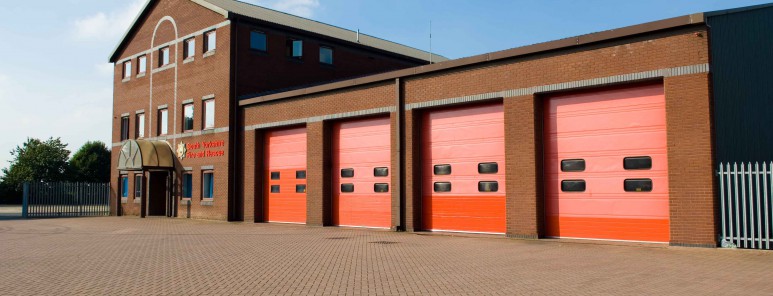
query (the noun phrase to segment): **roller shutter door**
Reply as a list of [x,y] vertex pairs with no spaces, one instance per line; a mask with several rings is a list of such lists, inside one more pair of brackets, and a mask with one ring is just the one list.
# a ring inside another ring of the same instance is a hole
[[391,224],[391,191],[390,146],[390,118],[384,118],[368,119],[336,123],[333,128],[333,155],[332,159],[333,167],[333,225],[380,228],[389,228]]
[[506,229],[504,129],[504,114],[501,104],[433,111],[425,113],[423,124],[423,174],[422,221],[424,230],[472,232],[487,233],[504,233]]
[[545,120],[546,224],[546,235],[552,237],[661,242],[669,242],[669,197],[665,98],[662,85],[647,85],[556,96],[546,100]]
[[306,128],[298,128],[294,129],[279,130],[266,133],[265,164],[265,215],[267,221],[272,222],[297,223],[306,223]]

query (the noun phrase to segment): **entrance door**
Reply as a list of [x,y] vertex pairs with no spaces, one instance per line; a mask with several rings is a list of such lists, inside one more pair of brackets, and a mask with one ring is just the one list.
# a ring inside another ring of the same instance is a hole
[[167,201],[168,197],[167,192],[168,172],[150,172],[148,194],[148,216],[167,216]]

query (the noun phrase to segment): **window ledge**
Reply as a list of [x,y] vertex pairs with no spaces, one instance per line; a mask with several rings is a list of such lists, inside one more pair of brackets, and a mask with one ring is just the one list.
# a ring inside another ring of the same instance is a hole
[[141,203],[141,199],[137,198],[135,198],[133,202],[136,204],[137,204]]
[[176,63],[171,63],[155,69],[151,72],[153,73],[157,73],[160,72],[176,67]]
[[121,202],[122,204],[126,204],[128,203],[128,199],[126,198],[121,198]]
[[214,204],[214,200],[202,200],[200,204],[202,206],[213,206]]
[[305,63],[304,62],[302,58],[291,57],[287,57],[287,60],[291,62],[303,64],[301,63]]
[[142,73],[141,73],[136,76],[137,78],[141,78],[146,76],[146,73],[144,72]]
[[131,79],[129,76],[128,78],[125,78],[121,81],[124,83],[130,81]]
[[211,50],[203,54],[203,58],[206,58],[216,54],[216,50]]
[[201,131],[201,133],[202,135],[207,134],[211,134],[215,132],[215,129],[213,128],[206,128]]
[[185,64],[189,63],[194,62],[195,58],[193,57],[188,57],[190,58],[186,58],[183,62],[183,64]]

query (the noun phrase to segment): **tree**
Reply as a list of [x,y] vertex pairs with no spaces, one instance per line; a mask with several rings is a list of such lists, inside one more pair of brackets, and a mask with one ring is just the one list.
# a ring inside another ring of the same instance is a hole
[[46,141],[42,141],[38,139],[30,138],[21,146],[18,146],[10,152],[14,159],[10,161],[10,167],[2,169],[3,174],[2,183],[5,187],[20,193],[24,182],[40,181],[49,182],[63,181],[67,179],[68,159],[70,151],[66,149],[67,145],[61,142],[60,138],[50,138]]
[[89,141],[80,148],[73,156],[69,163],[69,167],[72,173],[70,180],[78,182],[85,182],[106,183],[110,181],[111,152],[103,142],[99,141]]

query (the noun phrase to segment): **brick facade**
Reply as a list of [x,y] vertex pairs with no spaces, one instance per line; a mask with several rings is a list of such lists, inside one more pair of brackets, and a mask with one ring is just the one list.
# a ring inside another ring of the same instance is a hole
[[[116,54],[114,76],[113,141],[112,168],[117,167],[122,141],[120,136],[122,115],[129,114],[129,139],[136,139],[137,112],[145,114],[145,139],[167,141],[175,151],[179,143],[203,145],[210,142],[223,142],[217,149],[199,148],[188,152],[216,151],[220,155],[182,159],[174,172],[175,184],[173,191],[177,206],[177,216],[204,219],[261,221],[260,212],[255,212],[255,190],[261,188],[252,181],[254,173],[233,175],[230,163],[234,162],[239,172],[254,171],[258,146],[231,146],[235,134],[240,142],[255,142],[256,133],[234,134],[234,126],[243,127],[243,120],[230,121],[238,114],[232,114],[238,95],[263,92],[421,65],[427,62],[294,29],[235,15],[228,18],[188,0],[150,1],[149,12],[137,21],[136,28]],[[118,185],[113,185],[113,212],[125,215],[140,215],[140,203],[134,203],[131,197],[124,203],[117,197]],[[285,56],[285,40],[290,37],[304,39],[304,56],[300,61]],[[268,35],[268,51],[256,52],[250,49],[249,32],[257,29]],[[202,175],[204,171],[214,171],[214,198],[211,202],[202,198]],[[204,129],[204,100],[215,99],[215,129]],[[194,130],[183,131],[183,106],[186,102],[194,105]],[[183,173],[192,173],[193,184],[190,212],[187,199],[181,198]],[[320,65],[318,48],[322,45],[334,48],[334,65]],[[204,54],[205,32],[216,31],[216,50]],[[158,118],[161,106],[168,110],[168,133],[161,136]],[[170,46],[169,65],[161,67],[159,63],[159,51],[162,46]],[[195,56],[184,59],[184,42],[190,38],[195,40]],[[121,174],[129,175],[130,191],[134,188],[133,172],[121,172],[114,170],[111,177],[116,183]],[[147,71],[143,74],[137,73],[139,55],[147,56]],[[133,73],[129,79],[123,79],[123,64],[131,60]],[[230,188],[233,178],[242,186]],[[228,214],[230,209],[239,212]]]
[[[332,215],[331,128],[336,121],[373,116],[391,117],[392,230],[420,231],[422,223],[421,117],[424,112],[453,105],[501,102],[505,109],[506,181],[506,236],[535,239],[544,236],[543,181],[543,102],[555,93],[645,82],[662,82],[665,89],[668,138],[671,239],[673,245],[716,246],[716,211],[714,186],[707,29],[702,25],[683,25],[579,45],[568,43],[558,48],[508,56],[506,51],[434,65],[414,68],[282,93],[285,89],[409,67],[421,62],[402,58],[315,35],[239,17],[230,19],[185,0],[158,1],[122,52],[116,64],[113,136],[113,167],[118,166],[121,114],[130,114],[130,135],[135,135],[135,116],[139,109],[146,113],[146,138],[168,141],[174,148],[179,143],[224,141],[222,157],[181,159],[174,192],[179,196],[182,170],[190,167],[193,178],[192,218],[264,222],[264,163],[265,131],[305,125],[307,133],[307,226],[330,226]],[[192,61],[182,61],[182,36],[204,31],[217,26],[217,52],[205,58],[202,54],[203,34],[196,34],[197,53]],[[123,81],[121,61],[131,56],[136,70],[136,54],[151,49],[147,75]],[[216,101],[216,129],[202,132],[203,97],[213,94]],[[215,174],[215,198],[212,204],[202,201],[201,173],[211,165]],[[173,67],[156,71],[157,46],[171,41]],[[304,39],[304,59],[297,61],[284,56],[287,37]],[[182,101],[193,100],[195,113],[193,134],[182,132]],[[123,215],[139,215],[139,204],[133,203],[134,173],[129,171],[130,195],[126,203],[114,198]],[[249,33],[256,29],[268,35],[268,52],[249,50]],[[169,136],[157,135],[157,111],[164,104],[170,112]],[[335,67],[320,65],[317,48],[322,44],[335,49]],[[187,216],[187,203],[178,199],[178,218]],[[117,181],[121,172],[114,170],[112,179]]]
[[[708,46],[704,26],[692,26],[576,48],[564,49],[490,62],[480,62],[467,66],[403,77],[401,93],[407,106],[415,106],[404,112],[404,178],[397,180],[405,183],[405,225],[400,225],[400,196],[398,188],[393,189],[393,229],[420,230],[421,220],[421,115],[424,111],[447,106],[423,107],[422,103],[584,80],[708,64]],[[672,245],[716,246],[715,211],[712,171],[709,95],[707,73],[631,80],[629,84],[660,79],[664,82],[667,101],[669,154]],[[543,236],[542,129],[544,101],[553,92],[537,92],[533,94],[510,97],[494,97],[479,102],[503,101],[505,109],[507,191],[506,195],[507,237],[538,238]],[[384,79],[380,82],[352,87],[341,87],[308,95],[292,95],[286,99],[244,106],[245,126],[302,121],[308,118],[383,107],[401,108],[395,103],[398,95],[396,82]],[[308,124],[317,127],[309,130],[309,175],[327,174],[330,168],[322,161],[330,152],[319,141],[329,141],[331,135],[321,136],[319,132],[325,132],[320,121]],[[309,220],[320,226],[318,212],[331,197],[324,187],[329,185],[329,180],[322,177],[309,178]],[[393,167],[398,156],[397,140],[393,140]],[[393,134],[396,130],[396,121],[393,114]],[[570,88],[561,91],[574,91]]]

